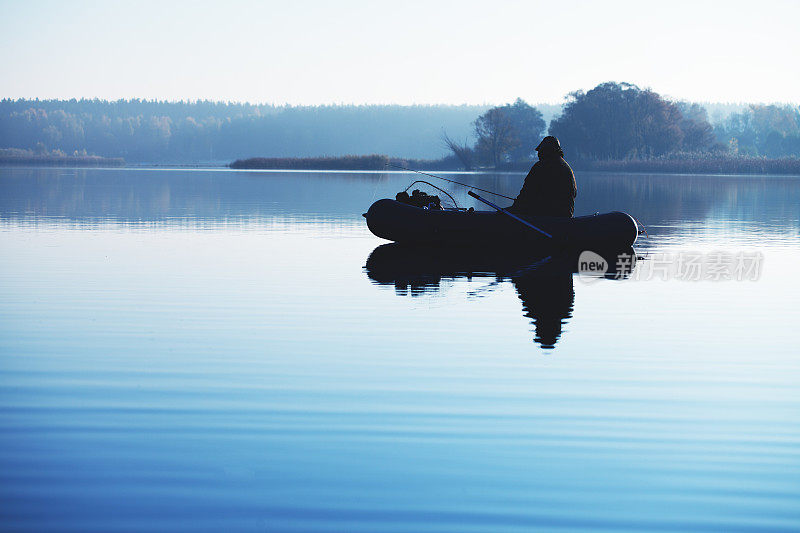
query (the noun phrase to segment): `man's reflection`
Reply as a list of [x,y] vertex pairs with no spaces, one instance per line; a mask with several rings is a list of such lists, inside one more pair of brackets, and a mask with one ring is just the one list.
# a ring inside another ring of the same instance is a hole
[[529,274],[519,277],[512,278],[523,307],[524,316],[531,319],[535,334],[534,341],[546,349],[553,349],[562,334],[562,327],[572,315],[575,295],[573,285],[573,272],[562,272],[557,274],[545,275]]

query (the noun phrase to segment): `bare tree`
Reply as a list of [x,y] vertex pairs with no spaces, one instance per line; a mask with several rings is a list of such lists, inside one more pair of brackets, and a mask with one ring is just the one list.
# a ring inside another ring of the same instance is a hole
[[469,146],[465,140],[463,145],[458,143],[449,137],[446,132],[443,131],[442,138],[447,148],[451,150],[461,163],[465,170],[469,171],[474,169],[474,157],[475,153],[473,148]]

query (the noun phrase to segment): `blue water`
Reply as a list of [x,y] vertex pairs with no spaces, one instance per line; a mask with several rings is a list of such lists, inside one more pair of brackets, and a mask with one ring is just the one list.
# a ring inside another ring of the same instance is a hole
[[[578,214],[618,209],[633,213],[649,231],[636,245],[637,271],[628,280],[590,279],[568,273],[551,278],[509,278],[492,271],[425,273],[424,279],[384,279],[364,267],[382,241],[369,233],[361,215],[374,199],[393,195],[414,179],[403,173],[303,173],[128,169],[1,169],[0,180],[0,529],[11,531],[622,531],[799,531],[800,515],[800,178],[578,174]],[[760,269],[754,279],[686,280],[646,275],[668,256],[761,253]],[[522,175],[458,175],[463,180],[514,195],[521,185]],[[471,206],[463,188],[447,187],[459,203]]]

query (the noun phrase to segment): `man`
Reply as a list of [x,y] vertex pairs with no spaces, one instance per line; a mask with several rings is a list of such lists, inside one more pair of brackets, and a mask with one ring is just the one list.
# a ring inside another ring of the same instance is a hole
[[508,211],[520,215],[572,217],[574,213],[574,201],[577,193],[577,189],[573,171],[564,159],[564,154],[557,138],[552,136],[546,136],[536,148],[539,159],[532,167],[527,176],[520,193]]

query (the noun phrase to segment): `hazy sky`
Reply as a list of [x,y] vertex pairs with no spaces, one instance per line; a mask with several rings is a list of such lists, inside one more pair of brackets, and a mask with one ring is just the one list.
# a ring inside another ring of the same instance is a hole
[[800,102],[800,0],[644,1],[429,1],[412,2],[283,0],[279,2],[156,2],[16,1],[0,0],[0,97],[202,99],[301,104],[340,103],[504,103],[520,96],[530,102],[561,102],[565,94],[576,89],[588,89],[603,81],[627,81],[674,98],[702,101]]

